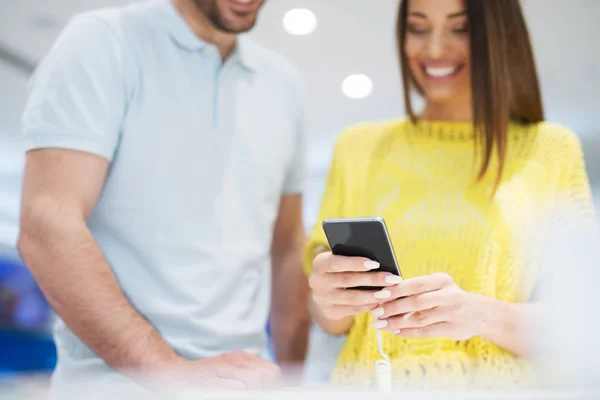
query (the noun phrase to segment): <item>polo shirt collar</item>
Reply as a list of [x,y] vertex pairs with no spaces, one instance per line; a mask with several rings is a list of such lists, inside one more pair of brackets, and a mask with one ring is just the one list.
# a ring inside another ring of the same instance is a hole
[[[185,20],[170,0],[161,0],[167,10],[167,18],[163,21],[172,40],[182,48],[191,51],[199,51],[207,47],[210,44],[198,37],[191,29]],[[236,42],[236,49],[231,57],[237,57],[240,63],[246,68],[252,71],[256,70],[259,63],[257,49],[251,39],[242,35],[238,35]]]

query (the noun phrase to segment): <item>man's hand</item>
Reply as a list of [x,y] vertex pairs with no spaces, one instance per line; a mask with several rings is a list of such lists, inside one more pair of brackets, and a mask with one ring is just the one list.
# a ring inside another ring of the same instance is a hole
[[200,360],[187,360],[183,359],[164,370],[157,371],[144,379],[150,378],[152,384],[162,386],[157,389],[163,390],[173,386],[175,390],[182,390],[189,388],[203,390],[260,390],[276,388],[281,386],[281,373],[279,367],[243,351],[238,351]]

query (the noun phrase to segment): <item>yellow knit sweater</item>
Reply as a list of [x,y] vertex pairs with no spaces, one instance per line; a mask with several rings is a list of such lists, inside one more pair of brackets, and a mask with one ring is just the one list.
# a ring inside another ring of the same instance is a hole
[[[544,123],[528,126],[512,124],[509,129],[508,153],[502,180],[493,199],[490,194],[495,180],[497,163],[494,159],[490,171],[482,181],[476,182],[479,158],[471,124],[459,122],[420,122],[415,125],[408,121],[360,124],[343,132],[336,147],[318,219],[305,253],[305,270],[310,274],[314,256],[328,247],[320,222],[327,218],[381,216],[386,220],[402,275],[407,278],[439,272],[448,272],[464,290],[511,302],[525,302],[531,299],[535,286],[543,273],[541,239],[560,199],[572,215],[593,219],[593,206],[579,141],[570,131],[560,126]],[[497,386],[517,387],[530,384],[535,375],[529,361],[513,355],[480,337],[459,341],[442,338],[407,339],[383,333],[384,348],[392,360],[393,380],[408,388],[435,387],[467,388]],[[358,385],[375,380],[374,362],[380,358],[377,349],[376,330],[371,327],[372,317],[367,313],[356,317],[332,377],[333,384]]]

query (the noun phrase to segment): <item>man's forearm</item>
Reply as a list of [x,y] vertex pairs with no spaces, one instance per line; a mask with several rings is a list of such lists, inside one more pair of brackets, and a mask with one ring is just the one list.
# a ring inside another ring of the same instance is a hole
[[285,315],[280,313],[271,315],[270,323],[273,342],[277,363],[281,365],[288,365],[301,366],[304,362],[306,357],[310,327],[310,319],[293,313]]
[[511,303],[480,295],[475,295],[480,303],[482,312],[482,332],[481,336],[485,339],[510,352],[516,355],[526,356],[534,354],[540,350],[536,348],[532,339],[536,336],[534,331],[542,320],[543,306],[539,304],[525,303]]
[[309,292],[307,280],[302,271],[301,260],[302,245],[300,244],[287,252],[274,256],[273,263],[274,268],[272,302],[270,323],[273,342],[278,363],[299,365],[303,364],[306,356],[311,322],[308,306],[308,296]]
[[40,220],[22,223],[18,246],[22,257],[34,276],[52,307],[70,329],[87,345],[110,365],[123,372],[144,373],[177,361],[178,357],[149,322],[137,312],[127,300],[101,251],[83,221],[71,223],[67,220],[59,221],[54,217],[52,222]]

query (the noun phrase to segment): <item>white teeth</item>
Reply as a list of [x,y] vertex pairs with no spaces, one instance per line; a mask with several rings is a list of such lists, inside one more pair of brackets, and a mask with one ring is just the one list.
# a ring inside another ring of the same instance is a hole
[[254,0],[234,0],[237,2],[247,4],[252,2]]
[[426,74],[433,77],[445,77],[450,75],[457,71],[457,69],[460,67],[456,66],[451,66],[453,67],[426,67],[425,70]]

